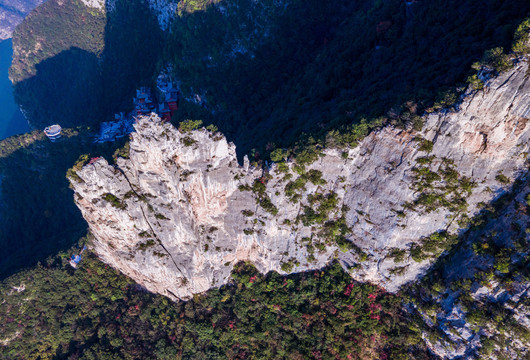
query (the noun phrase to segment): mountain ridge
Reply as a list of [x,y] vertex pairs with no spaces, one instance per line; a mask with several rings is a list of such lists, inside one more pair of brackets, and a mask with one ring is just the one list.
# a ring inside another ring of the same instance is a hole
[[178,130],[161,122],[156,115],[138,120],[130,144],[130,159],[119,159],[115,168],[102,159],[96,160],[69,178],[76,192],[75,199],[95,237],[94,250],[102,259],[135,279],[151,290],[173,298],[185,298],[227,281],[232,264],[242,260],[251,260],[262,273],[273,270],[284,273],[317,269],[336,257],[357,281],[371,281],[392,291],[422,274],[437,256],[453,245],[455,235],[483,205],[503,193],[505,187],[525,169],[530,124],[527,94],[530,84],[526,76],[527,62],[520,62],[515,68],[488,82],[484,90],[470,92],[456,112],[445,111],[426,115],[424,129],[419,132],[386,127],[369,135],[355,148],[343,151],[328,149],[316,151],[306,163],[281,161],[265,171],[250,167],[248,161],[241,168],[237,163],[234,145],[228,144],[223,136],[205,131]]

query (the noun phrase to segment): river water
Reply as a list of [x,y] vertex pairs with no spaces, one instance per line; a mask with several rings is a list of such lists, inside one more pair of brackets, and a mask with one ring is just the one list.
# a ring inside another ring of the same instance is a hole
[[30,130],[29,126],[14,100],[13,93],[13,88],[12,84],[8,78],[8,70],[11,64],[12,58],[12,43],[11,39],[0,41],[0,140],[4,139],[10,136],[27,132]]

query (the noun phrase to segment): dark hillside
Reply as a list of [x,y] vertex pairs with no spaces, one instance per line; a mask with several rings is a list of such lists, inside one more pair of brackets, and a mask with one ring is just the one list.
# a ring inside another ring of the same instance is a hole
[[480,60],[485,50],[496,47],[510,48],[514,29],[530,12],[530,3],[524,0],[418,1],[408,6],[402,0],[381,1],[292,1],[281,11],[265,1],[257,4],[249,0],[237,2],[229,0],[220,3],[224,10],[209,6],[206,11],[185,14],[174,24],[169,45],[169,59],[175,63],[175,73],[183,82],[183,90],[189,94],[191,89],[205,97],[208,110],[198,105],[185,105],[180,113],[183,118],[209,118],[234,140],[243,155],[253,148],[262,149],[270,141],[282,146],[293,144],[303,132],[322,137],[327,131],[356,123],[365,118],[369,121],[381,116],[403,122],[434,105],[439,107],[454,102],[455,97],[445,93],[466,80],[473,62]]
[[50,0],[34,11],[15,32],[15,56],[10,76],[15,82],[15,97],[29,117],[33,126],[40,129],[57,122],[65,128],[86,125],[80,132],[76,131],[55,143],[50,143],[40,131],[0,141],[0,176],[1,180],[0,233],[0,277],[15,272],[21,267],[33,265],[60,250],[68,247],[86,232],[86,224],[74,204],[65,175],[81,154],[92,153],[109,157],[123,142],[103,145],[93,144],[93,133],[86,128],[111,118],[115,112],[126,111],[132,107],[132,97],[137,85],[152,83],[161,47],[162,35],[155,18],[143,1],[115,1],[115,12],[108,16],[83,6],[79,0]]
[[120,143],[92,144],[93,138],[86,130],[63,129],[63,138],[53,144],[39,131],[9,138],[0,142],[0,174],[1,178],[0,213],[0,279],[26,266],[31,266],[62,250],[67,249],[82,236],[86,234],[87,225],[72,200],[73,193],[69,188],[69,183],[65,176],[68,169],[73,165],[80,155],[91,152],[105,156],[110,160],[115,149]]

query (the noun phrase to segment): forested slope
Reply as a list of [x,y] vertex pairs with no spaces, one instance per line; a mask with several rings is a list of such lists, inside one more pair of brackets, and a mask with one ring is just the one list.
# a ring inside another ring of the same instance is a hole
[[49,259],[45,264],[20,273],[1,284],[0,327],[2,333],[0,353],[4,359],[62,358],[95,359],[213,359],[220,358],[237,359],[254,358],[327,359],[331,358],[352,359],[429,359],[421,342],[418,326],[411,323],[400,308],[400,297],[386,293],[374,286],[355,283],[336,264],[322,271],[303,273],[287,277],[272,273],[264,277],[249,265],[240,264],[233,273],[234,283],[185,302],[175,303],[164,297],[151,294],[91,256],[85,256],[79,269],[74,271],[64,259],[71,253],[77,253],[80,249],[73,249],[59,257]]
[[109,12],[87,7],[79,0],[50,0],[35,10],[16,30],[13,37],[14,53],[10,76],[14,84],[15,99],[25,111],[32,127],[41,128],[57,122],[65,126],[93,125],[112,119],[115,112],[126,111],[132,109],[132,97],[137,86],[151,85],[156,73],[156,66],[162,46],[162,34],[155,17],[145,2],[139,0],[129,1],[113,1],[113,11]]
[[379,1],[286,1],[279,4],[273,1],[226,1],[207,7],[205,11],[185,12],[174,21],[168,41],[167,60],[174,64],[175,77],[182,81],[184,96],[200,95],[204,103],[200,105],[185,104],[181,109],[178,121],[188,118],[198,118],[215,123],[238,147],[238,151],[244,154],[255,148],[262,153],[270,142],[280,146],[293,145],[303,132],[322,139],[327,132],[357,124],[363,120],[376,124],[386,121],[401,124],[414,122],[423,111],[448,106],[457,101],[459,85],[465,85],[466,77],[473,73],[470,66],[481,59],[486,50],[499,47],[509,50],[515,29],[530,10],[530,3],[523,1],[476,0],[468,1],[415,1],[408,5],[402,0]]

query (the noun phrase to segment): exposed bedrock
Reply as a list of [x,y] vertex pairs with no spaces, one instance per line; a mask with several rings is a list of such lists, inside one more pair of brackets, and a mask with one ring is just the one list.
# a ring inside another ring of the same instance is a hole
[[466,219],[502,192],[525,167],[528,147],[530,108],[530,86],[527,76],[527,63],[522,64],[490,81],[484,91],[471,93],[463,101],[458,112],[441,112],[427,115],[422,132],[417,132],[387,127],[368,136],[355,148],[346,151],[326,149],[314,163],[295,171],[295,163],[287,162],[288,170],[274,163],[268,172],[237,164],[235,147],[222,136],[203,129],[185,133],[159,120],[156,115],[139,119],[131,137],[129,159],[119,159],[117,166],[111,166],[103,158],[85,166],[72,181],[76,202],[95,237],[94,250],[101,258],[150,290],[175,299],[183,299],[228,282],[233,265],[240,260],[251,261],[261,271],[295,272],[319,268],[337,258],[355,279],[376,283],[392,291],[423,274],[459,229],[465,228]]

